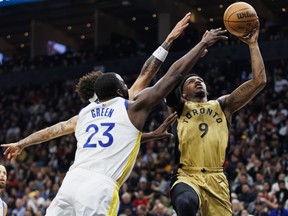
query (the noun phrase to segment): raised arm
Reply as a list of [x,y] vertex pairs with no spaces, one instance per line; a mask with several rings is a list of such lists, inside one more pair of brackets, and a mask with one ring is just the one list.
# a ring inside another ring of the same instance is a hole
[[244,43],[248,44],[250,52],[252,68],[252,78],[241,85],[229,95],[219,98],[222,102],[227,119],[231,121],[232,114],[240,109],[244,106],[260,92],[265,86],[267,81],[266,76],[265,68],[264,64],[258,44],[259,28],[259,24],[256,29],[254,29],[252,33],[245,37],[239,37]]
[[[148,58],[144,64],[138,77],[134,83],[129,90],[129,100],[133,100],[136,95],[145,88],[148,87],[151,81],[155,75],[159,70],[160,67],[164,61],[173,42],[176,39],[180,36],[183,31],[189,24],[191,13],[187,13],[176,25],[158,49]],[[163,57],[162,55],[163,52]]]
[[75,131],[76,123],[77,125],[78,116],[75,116],[69,119],[70,120],[60,122],[54,125],[33,133],[27,137],[19,141],[19,142],[7,144],[1,144],[1,147],[7,147],[7,148],[4,153],[7,157],[7,159],[14,159],[21,153],[23,149],[29,146],[42,143],[53,139],[61,136],[73,133]]
[[221,39],[227,39],[227,37],[223,35],[227,31],[220,28],[205,32],[200,42],[186,54],[174,63],[169,69],[165,76],[160,79],[153,87],[147,88],[141,92],[138,96],[136,101],[131,103],[131,110],[128,106],[128,113],[131,120],[136,127],[141,130],[143,126],[145,120],[148,114],[150,109],[157,104],[169,94],[182,80],[186,75],[193,67],[197,61],[201,56],[205,50],[207,48],[211,46],[217,41]]

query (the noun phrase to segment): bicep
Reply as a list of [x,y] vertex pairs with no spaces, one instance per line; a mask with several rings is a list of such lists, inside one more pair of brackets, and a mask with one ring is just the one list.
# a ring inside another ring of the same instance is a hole
[[48,136],[51,138],[54,138],[73,133],[75,130],[78,118],[78,116],[75,116],[66,121],[60,122],[55,125],[52,126],[47,129]]
[[241,85],[236,89],[229,95],[228,95],[223,99],[223,103],[225,107],[225,111],[226,110],[231,114],[239,110],[252,100],[260,91],[262,89],[255,88],[255,85],[251,80],[246,82]]
[[150,81],[150,80],[145,79],[145,77],[141,76],[140,75],[134,83],[129,90],[129,100],[134,100],[135,96],[149,85]]

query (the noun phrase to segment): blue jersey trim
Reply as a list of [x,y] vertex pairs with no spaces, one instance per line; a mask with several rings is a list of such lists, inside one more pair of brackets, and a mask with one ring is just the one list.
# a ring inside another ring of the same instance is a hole
[[124,104],[126,108],[127,111],[128,107],[128,100],[126,100],[125,99]]

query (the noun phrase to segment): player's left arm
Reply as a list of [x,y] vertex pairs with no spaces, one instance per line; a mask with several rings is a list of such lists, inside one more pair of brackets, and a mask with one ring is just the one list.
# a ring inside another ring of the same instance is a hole
[[225,114],[228,120],[231,120],[232,114],[240,109],[253,99],[265,86],[267,82],[265,67],[259,47],[258,43],[259,29],[259,24],[258,27],[251,32],[248,36],[244,37],[239,37],[240,40],[247,44],[248,44],[250,52],[252,68],[252,78],[241,85],[229,95],[218,98],[222,101],[222,106],[224,109]]
[[171,114],[170,114],[160,126],[155,130],[151,132],[147,133],[143,133],[141,139],[141,143],[144,143],[148,141],[156,139],[160,139],[169,138],[173,136],[172,134],[167,131],[170,126],[175,122],[177,118],[177,114],[175,112]]
[[148,87],[151,81],[155,75],[159,70],[167,55],[169,50],[172,45],[173,41],[179,37],[183,31],[189,24],[191,13],[189,12],[180,20],[169,34],[165,40],[157,50],[148,58],[144,64],[138,77],[134,83],[129,90],[129,100],[133,100],[137,94],[145,88]]

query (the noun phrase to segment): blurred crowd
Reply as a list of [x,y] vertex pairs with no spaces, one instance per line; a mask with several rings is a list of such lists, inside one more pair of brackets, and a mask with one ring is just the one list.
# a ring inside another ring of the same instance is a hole
[[[0,74],[3,73],[20,72],[38,70],[49,68],[55,68],[63,66],[70,66],[105,60],[145,56],[150,55],[158,45],[157,39],[157,35],[155,35],[154,39],[149,40],[149,43],[125,37],[112,35],[106,44],[101,45],[95,49],[90,50],[88,49],[82,50],[68,49],[68,51],[63,54],[61,54],[38,56],[33,59],[30,58],[30,55],[26,56],[24,55],[10,56],[4,59],[0,65]],[[260,19],[261,27],[261,31],[259,41],[267,41],[288,40],[288,29],[287,25],[282,25],[274,23],[268,20]],[[203,34],[203,32],[196,29],[191,24],[181,36],[177,39],[171,49],[176,52],[186,50],[199,42]],[[242,43],[235,37],[231,37],[228,41],[219,42],[216,46],[228,46]]]
[[[288,214],[288,59],[265,61],[268,83],[264,90],[246,106],[234,115],[230,131],[229,144],[230,148],[224,165],[230,185],[233,212],[233,216],[244,216],[248,215],[263,216],[273,216],[282,211],[284,216]],[[5,149],[0,149],[0,163],[6,166],[8,173],[6,190],[1,192],[1,197],[8,205],[8,216],[44,216],[47,207],[55,196],[69,167],[73,162],[76,145],[76,140],[73,134],[38,145],[29,147],[14,161],[8,161],[2,156]],[[75,91],[76,80],[69,80],[65,82],[13,88],[0,91],[0,143],[8,143],[18,141],[34,132],[76,115],[85,104],[79,98]],[[174,138],[161,140],[155,140],[142,144],[135,166],[129,178],[120,189],[120,204],[119,215],[124,216],[146,215],[151,216],[171,216],[175,214],[171,205],[169,195],[170,173],[174,165]],[[95,51],[69,52],[63,55],[44,56],[38,57],[31,61],[27,58],[12,58],[0,66],[0,73],[8,72],[19,72],[39,69],[81,64],[101,59],[127,57],[148,54],[143,51],[148,49],[130,40],[121,40],[109,46],[100,47]],[[222,95],[229,93],[251,76],[251,66],[249,61],[232,62],[229,57],[220,60],[216,57],[210,64],[197,64],[194,72],[203,77],[207,85],[210,99],[214,99]],[[264,23],[260,40],[280,40],[288,38],[288,30],[270,23]],[[144,130],[149,131],[156,129],[168,114],[166,106],[163,102],[151,111]],[[175,49],[182,50],[200,39],[202,34],[190,29],[179,41]],[[135,80],[136,74],[123,77],[129,85]],[[228,43],[239,43],[232,40]]]
[[[230,131],[230,150],[224,165],[231,188],[231,196],[233,208],[233,216],[258,215],[275,216],[277,211],[288,211],[288,102],[288,59],[265,61],[268,80],[268,84],[262,92],[242,110],[234,115]],[[0,163],[6,166],[8,174],[6,191],[2,191],[1,197],[8,205],[8,216],[43,216],[47,207],[56,194],[69,167],[73,162],[76,145],[75,135],[69,135],[38,145],[29,147],[14,161],[8,161],[2,155],[0,159]],[[17,141],[38,130],[76,115],[79,111],[85,105],[74,91],[77,80],[69,80],[63,83],[49,83],[39,86],[21,87],[0,91],[0,143],[7,143]],[[120,206],[119,215],[130,215],[171,216],[175,214],[170,203],[169,193],[170,173],[174,165],[174,140],[172,139],[154,140],[142,145],[134,168],[128,180],[120,189]],[[195,72],[202,76],[207,84],[210,100],[230,92],[251,77],[250,63],[243,61],[234,63],[228,58],[222,60],[216,59],[209,64],[197,64]],[[167,115],[167,110],[164,102],[153,109],[145,127],[145,131],[150,131],[156,129]],[[125,76],[126,82],[132,83],[136,76]],[[5,149],[0,148],[1,155]]]

